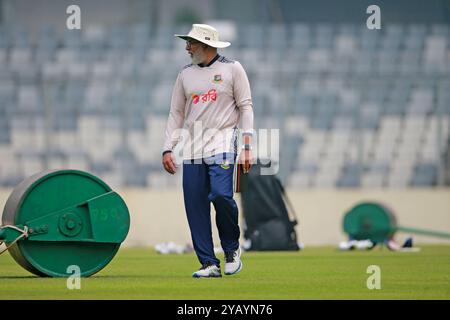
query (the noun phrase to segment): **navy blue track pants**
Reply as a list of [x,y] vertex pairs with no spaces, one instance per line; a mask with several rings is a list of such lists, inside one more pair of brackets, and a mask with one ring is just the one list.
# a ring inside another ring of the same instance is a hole
[[201,164],[197,164],[192,160],[185,160],[183,164],[183,183],[184,203],[194,248],[200,263],[212,262],[213,264],[220,265],[220,261],[215,257],[212,236],[210,209],[210,203],[213,203],[216,213],[216,223],[222,248],[225,252],[238,250],[239,244],[240,231],[238,223],[238,208],[236,203],[233,198],[233,175],[235,158],[235,154],[231,153],[219,154],[209,158],[202,159]]

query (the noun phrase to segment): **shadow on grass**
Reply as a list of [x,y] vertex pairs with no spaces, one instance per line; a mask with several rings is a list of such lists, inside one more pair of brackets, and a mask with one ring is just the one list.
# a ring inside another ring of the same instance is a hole
[[[85,279],[160,279],[164,278],[173,279],[179,277],[175,275],[158,276],[154,275],[101,275],[97,276],[93,276]],[[186,278],[181,276],[180,276],[179,278]]]
[[[126,275],[98,275],[100,276],[82,277],[82,279],[119,279],[124,278],[122,279],[131,278],[137,278],[141,279],[146,278],[157,278],[159,277],[151,276],[146,276]],[[42,277],[31,275],[27,276],[0,276],[0,280],[13,279],[64,279],[68,277]]]
[[37,279],[42,278],[37,276],[31,275],[27,275],[29,276],[0,276],[0,280],[3,279]]

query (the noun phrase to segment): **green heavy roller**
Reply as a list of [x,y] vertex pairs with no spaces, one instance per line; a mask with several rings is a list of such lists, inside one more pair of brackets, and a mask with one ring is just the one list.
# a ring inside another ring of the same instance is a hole
[[347,212],[344,217],[343,226],[344,231],[351,237],[356,240],[364,240],[368,239],[375,243],[383,242],[383,241],[391,239],[397,231],[402,231],[410,233],[420,234],[429,236],[450,238],[450,233],[441,232],[398,226],[396,218],[392,211],[385,206],[377,203],[368,202],[366,203],[360,203]]
[[69,266],[78,266],[82,277],[87,277],[94,274],[102,269],[112,260],[128,233],[130,224],[130,219],[127,207],[122,198],[100,179],[86,172],[75,170],[51,170],[39,173],[25,180],[14,189],[7,201],[3,213],[0,231],[0,241],[4,241],[14,259],[27,270],[39,276],[62,277],[70,276],[67,270]]

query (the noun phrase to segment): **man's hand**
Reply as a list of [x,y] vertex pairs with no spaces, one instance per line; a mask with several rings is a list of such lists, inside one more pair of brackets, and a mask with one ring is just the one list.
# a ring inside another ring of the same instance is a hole
[[243,150],[240,155],[240,159],[238,159],[238,163],[242,164],[243,166],[243,173],[246,174],[249,172],[252,164],[251,164],[253,160],[253,156],[251,150]]
[[170,173],[170,174],[174,174],[176,173],[176,169],[177,167],[174,161],[172,156],[172,152],[168,152],[164,154],[162,159],[162,163],[166,171]]

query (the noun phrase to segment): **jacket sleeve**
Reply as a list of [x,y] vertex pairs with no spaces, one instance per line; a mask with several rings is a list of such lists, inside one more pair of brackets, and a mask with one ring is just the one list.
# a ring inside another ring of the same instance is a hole
[[234,64],[233,75],[233,90],[236,104],[240,111],[240,122],[239,126],[242,130],[244,134],[252,134],[253,130],[253,105],[251,95],[251,91],[249,81],[246,73],[244,69],[240,63],[237,60]]
[[180,133],[178,129],[182,128],[184,123],[186,98],[185,95],[182,82],[182,73],[180,72],[177,77],[172,93],[172,95],[169,116],[168,119],[165,132],[165,140],[162,152],[171,150],[175,147],[179,140]]

